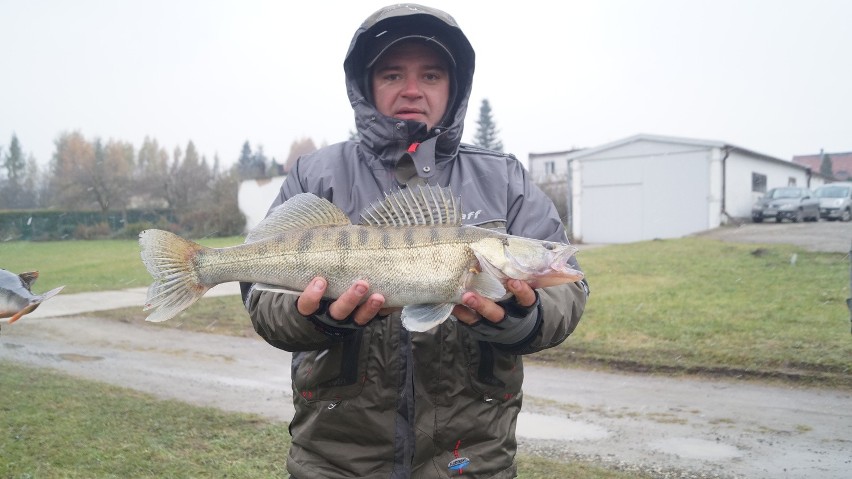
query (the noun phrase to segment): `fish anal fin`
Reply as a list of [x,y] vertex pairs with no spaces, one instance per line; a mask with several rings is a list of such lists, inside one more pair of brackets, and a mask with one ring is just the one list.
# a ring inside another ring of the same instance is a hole
[[323,226],[341,226],[350,225],[351,221],[342,210],[329,201],[310,193],[302,193],[293,196],[283,203],[270,210],[266,218],[250,231],[245,240],[246,244],[277,236],[281,233],[295,229],[304,229]]
[[417,332],[422,332],[427,331],[437,326],[445,321],[450,315],[455,304],[451,303],[445,303],[441,304],[424,304],[408,305],[403,308],[401,315],[402,321],[405,328],[410,331]]

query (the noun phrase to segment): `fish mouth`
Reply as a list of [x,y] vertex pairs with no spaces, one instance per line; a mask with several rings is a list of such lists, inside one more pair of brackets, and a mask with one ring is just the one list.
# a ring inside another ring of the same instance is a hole
[[572,245],[566,245],[554,258],[554,260],[551,264],[551,269],[560,276],[571,281],[578,281],[583,279],[584,275],[580,270],[575,269],[570,265],[569,260],[579,249]]

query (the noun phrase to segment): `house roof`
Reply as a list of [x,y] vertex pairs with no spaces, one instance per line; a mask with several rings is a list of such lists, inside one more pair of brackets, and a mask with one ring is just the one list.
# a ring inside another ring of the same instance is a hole
[[[832,168],[835,178],[840,179],[847,179],[852,178],[852,152],[843,152],[841,153],[824,153],[831,158]],[[819,172],[822,161],[822,154],[802,155],[797,155],[793,157],[793,162],[810,168],[815,172]]]
[[[576,151],[567,155],[567,159],[577,159],[586,157],[611,149],[633,143],[643,141],[678,144],[697,147],[726,149],[730,151],[735,150],[742,153],[768,161],[804,169],[808,169],[806,166],[750,150],[730,143],[713,140],[699,139],[643,134],[636,135],[595,147]],[[819,168],[812,169],[815,174],[819,174]]]

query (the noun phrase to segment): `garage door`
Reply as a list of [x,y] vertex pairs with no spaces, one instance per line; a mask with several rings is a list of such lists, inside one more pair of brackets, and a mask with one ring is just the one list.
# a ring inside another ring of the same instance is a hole
[[639,183],[610,185],[588,186],[583,188],[582,209],[582,241],[586,243],[620,243],[638,241],[643,240],[643,185]]

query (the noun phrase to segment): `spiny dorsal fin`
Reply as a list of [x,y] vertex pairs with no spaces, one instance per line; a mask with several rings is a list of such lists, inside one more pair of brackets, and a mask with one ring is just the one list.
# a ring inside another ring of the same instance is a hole
[[350,221],[343,211],[329,201],[309,193],[301,193],[290,198],[270,211],[266,218],[257,225],[247,236],[245,242],[250,243],[276,236],[284,232],[295,229],[302,229],[323,226],[336,226],[351,225]]
[[22,282],[22,284],[27,290],[31,291],[31,287],[35,282],[39,275],[39,271],[32,271],[30,272],[25,272],[18,275]]
[[450,188],[422,185],[415,188],[402,189],[392,194],[386,195],[385,199],[374,203],[361,213],[361,224],[371,226],[462,226],[461,202],[460,198],[454,196]]

